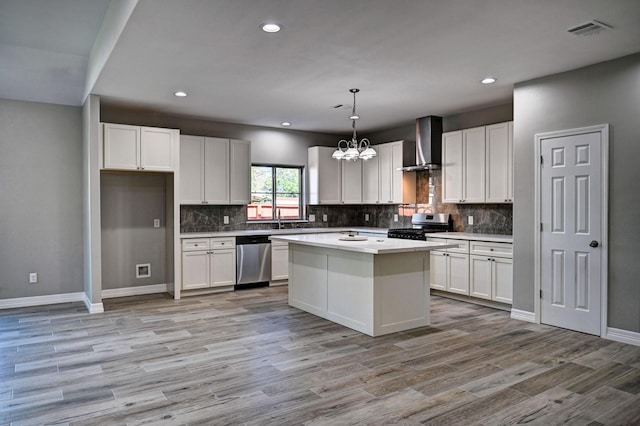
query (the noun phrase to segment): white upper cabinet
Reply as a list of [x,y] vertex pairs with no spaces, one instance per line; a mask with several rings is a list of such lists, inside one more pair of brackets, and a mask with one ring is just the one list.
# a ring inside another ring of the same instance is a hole
[[513,203],[513,122],[506,122],[492,125],[452,132],[443,134],[443,203]]
[[348,161],[342,160],[340,161],[342,168],[342,190],[341,188],[342,203],[347,204],[362,204],[362,169],[364,161]]
[[416,197],[416,174],[413,172],[404,172],[399,170],[403,165],[403,159],[404,141],[397,141],[374,146],[378,153],[379,163],[379,203],[394,204],[415,203]]
[[462,202],[463,196],[463,144],[462,131],[457,131],[453,132],[445,133],[442,136],[442,192],[443,190],[442,201],[445,203],[458,203]]
[[375,146],[378,154],[379,164],[379,193],[378,198],[381,203],[393,203],[393,193],[392,195],[393,187],[392,183],[393,175],[392,176],[393,161],[392,146],[388,143]]
[[250,142],[220,138],[192,136],[182,135],[180,143],[181,164],[180,171],[180,204],[248,204],[250,200],[250,173],[251,163]]
[[240,205],[249,204],[251,199],[251,143],[248,141],[231,139],[230,142],[230,156],[229,167],[230,171],[229,176],[230,180],[229,199],[229,204]]
[[175,170],[176,147],[179,131],[174,129],[156,128],[103,123],[103,147],[104,169],[117,170],[129,170],[152,171],[171,172]]
[[339,161],[332,158],[332,154],[335,148],[317,146],[308,148],[308,165],[309,187],[309,203],[313,205],[324,204],[342,204],[342,199],[341,191],[342,187],[342,160]]
[[365,204],[372,204],[379,203],[379,151],[377,156],[371,159],[367,160],[362,163],[362,202]]
[[463,130],[463,202],[468,203],[481,203],[485,202],[485,127],[478,127],[470,129]]
[[166,129],[146,127],[141,127],[140,144],[140,162],[142,170],[165,171],[174,171],[174,154],[175,138],[173,129]]
[[500,123],[486,127],[486,203],[512,203],[513,197],[513,122]]
[[205,137],[201,157],[204,161],[203,166],[203,174],[202,176],[204,188],[204,198],[200,199],[206,204],[229,204],[230,201],[229,196],[230,190],[229,183],[230,179],[229,166],[229,158],[230,143],[228,139],[219,138]]
[[181,204],[200,204],[205,200],[204,193],[204,158],[203,154],[204,148],[204,138],[195,136],[182,135],[180,139],[180,196]]

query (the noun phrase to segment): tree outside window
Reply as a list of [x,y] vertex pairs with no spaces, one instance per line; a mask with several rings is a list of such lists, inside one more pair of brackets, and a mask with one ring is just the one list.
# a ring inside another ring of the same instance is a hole
[[298,219],[302,219],[302,168],[260,165],[253,165],[251,172],[251,202],[248,206],[248,220],[255,220]]

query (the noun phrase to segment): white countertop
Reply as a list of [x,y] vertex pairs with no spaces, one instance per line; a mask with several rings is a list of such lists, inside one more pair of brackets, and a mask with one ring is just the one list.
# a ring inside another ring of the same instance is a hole
[[490,234],[475,233],[455,232],[444,232],[440,233],[429,233],[426,237],[444,238],[451,239],[470,240],[479,241],[498,242],[513,243],[513,239],[512,235]]
[[329,233],[349,232],[353,231],[358,232],[377,233],[386,236],[388,229],[386,228],[348,227],[324,227],[322,228],[302,228],[272,229],[241,230],[217,232],[197,233],[182,233],[179,238],[207,238],[239,236],[268,235],[310,234]]
[[323,234],[272,235],[270,239],[284,241],[289,243],[342,250],[379,255],[384,254],[421,251],[427,251],[436,249],[457,247],[457,244],[447,244],[419,241],[378,237],[369,237],[363,241],[354,240],[350,241],[339,240],[346,235],[338,233],[325,233]]

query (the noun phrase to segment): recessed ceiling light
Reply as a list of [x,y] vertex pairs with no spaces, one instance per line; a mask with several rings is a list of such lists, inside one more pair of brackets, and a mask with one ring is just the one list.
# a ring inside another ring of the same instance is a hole
[[267,23],[262,25],[262,30],[268,33],[275,33],[280,31],[281,30],[281,26],[277,24],[273,23]]
[[283,122],[282,121],[281,125],[286,127],[291,126],[291,123],[289,122],[285,122],[287,121]]
[[492,77],[486,77],[488,78],[484,78],[481,82],[483,84],[491,84],[496,82],[496,79]]
[[357,115],[353,115],[349,117],[349,120],[358,120],[360,117]]
[[183,91],[177,91],[173,94],[177,97],[186,97],[187,95],[187,93]]

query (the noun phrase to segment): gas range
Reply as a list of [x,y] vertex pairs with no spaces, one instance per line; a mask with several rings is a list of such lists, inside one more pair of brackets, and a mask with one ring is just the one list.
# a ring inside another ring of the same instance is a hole
[[427,237],[425,234],[437,232],[447,232],[452,230],[451,216],[447,213],[416,213],[412,215],[412,228],[405,228],[389,229],[387,237],[390,238],[396,238],[425,241]]

